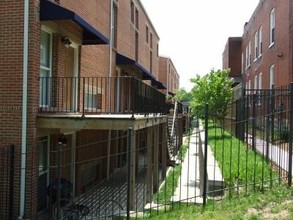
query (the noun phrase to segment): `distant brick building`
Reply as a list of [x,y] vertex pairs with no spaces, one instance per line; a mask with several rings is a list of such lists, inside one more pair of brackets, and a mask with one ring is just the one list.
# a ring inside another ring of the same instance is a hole
[[178,73],[171,59],[171,58],[159,56],[159,81],[163,83],[167,88],[168,92],[174,95],[179,88],[179,82],[180,78]]
[[234,82],[235,85],[242,82],[241,73],[241,54],[242,38],[240,37],[230,37],[227,42],[223,53],[223,69],[230,69],[230,73],[229,76],[234,79],[235,84]]
[[[160,177],[164,179],[167,163],[167,137],[166,128],[167,122],[164,92],[166,88],[160,80],[158,51],[159,45],[159,37],[140,1],[136,0],[121,1],[115,0],[54,0],[26,0],[24,1],[5,1],[0,3],[0,69],[0,199],[0,218],[6,219],[7,215],[12,215],[13,219],[48,219],[48,213],[51,209],[48,186],[59,177],[68,180],[73,186],[73,196],[83,195],[90,187],[98,185],[127,164],[127,146],[138,153],[131,156],[131,196],[135,197],[135,186],[140,158],[148,154],[147,176],[150,180],[147,185],[147,200],[151,201],[154,189],[158,189],[159,167],[163,170]],[[5,155],[8,146],[15,146],[15,162],[9,161]],[[178,87],[179,77],[176,72],[176,78],[170,82],[170,91],[174,92]],[[178,126],[177,135],[182,138],[182,126]],[[132,128],[130,143],[127,138],[128,128]],[[8,171],[13,166],[14,175]]]
[[[292,41],[293,37],[293,19],[292,15],[293,9],[293,1],[260,0],[249,21],[245,23],[242,38],[230,38],[228,40],[227,45],[223,54],[223,68],[231,68],[231,74],[239,75],[239,69],[243,80],[243,86],[248,89],[266,89],[271,88],[273,84],[276,88],[282,86],[287,85],[292,82],[293,72],[293,65],[292,61],[293,57]],[[235,39],[239,42],[235,48]],[[238,55],[241,48],[241,56]],[[240,41],[242,42],[240,48]]]

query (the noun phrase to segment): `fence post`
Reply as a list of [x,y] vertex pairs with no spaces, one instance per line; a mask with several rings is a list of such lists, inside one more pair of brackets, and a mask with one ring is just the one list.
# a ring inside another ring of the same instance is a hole
[[85,79],[86,78],[82,77],[82,82],[83,80],[82,87],[82,117],[86,116],[85,115],[85,103],[88,101],[86,100],[85,99],[85,91],[86,93],[85,89],[86,91],[85,86]]
[[251,117],[253,117],[252,122],[252,149],[255,150],[256,150],[256,98],[257,98],[256,94],[253,94],[253,101],[252,99],[253,104],[252,109],[253,107],[253,114],[252,112],[253,116]]
[[275,92],[274,85],[272,85],[271,98],[271,113],[270,111],[271,115],[271,143],[274,143],[274,122],[275,118],[274,120],[275,103]]
[[292,142],[293,140],[291,131],[292,133],[293,129],[293,83],[290,83],[290,117],[290,122],[289,143],[289,158],[288,181],[288,186],[290,186],[291,188],[292,182]]
[[137,90],[136,81],[134,77],[131,78],[131,83],[130,88],[133,90],[131,91],[132,97],[132,101],[131,99],[132,106],[132,110],[131,108],[132,113],[132,117],[134,117],[135,112],[138,110],[139,113],[139,109],[136,109],[137,105],[136,107],[136,101],[135,99],[137,94]]
[[9,161],[10,165],[9,170],[10,168],[9,179],[9,211],[8,216],[9,214],[9,220],[12,220],[13,218],[13,200],[14,194],[13,196],[14,188],[14,145],[11,145],[9,149]]
[[128,130],[128,141],[127,145],[128,149],[128,155],[127,172],[127,219],[130,219],[130,183],[131,179],[130,174],[131,169],[130,165],[131,155],[131,141],[132,129],[131,126]]
[[205,131],[204,154],[204,176],[203,193],[203,206],[205,209],[206,204],[207,192],[207,155],[208,137],[208,130],[209,108],[207,103],[205,106]]
[[60,207],[61,204],[60,202],[61,196],[61,148],[63,144],[61,143],[63,142],[58,142],[57,147],[57,179],[58,177],[57,182],[57,211],[56,215],[57,213],[57,219],[59,220],[61,216],[60,217],[61,212],[60,214],[61,205]]

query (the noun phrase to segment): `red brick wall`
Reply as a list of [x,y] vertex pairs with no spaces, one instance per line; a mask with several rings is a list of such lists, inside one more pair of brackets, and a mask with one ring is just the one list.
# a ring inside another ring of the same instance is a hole
[[[157,45],[159,38],[156,33],[153,27],[151,22],[148,18],[147,13],[143,8],[139,1],[133,0],[135,6],[139,12],[139,25],[138,29],[139,37],[139,49],[138,62],[150,72],[150,51],[152,51],[152,73],[157,79],[158,75],[158,58]],[[122,54],[134,60],[135,60],[135,25],[131,21],[131,9],[130,5],[131,0],[126,0],[124,1],[119,1],[118,6],[118,20],[117,51]],[[147,43],[146,38],[146,26],[148,26],[149,32],[149,43]],[[150,42],[150,33],[152,33],[152,48]]]
[[[1,49],[0,58],[0,124],[0,148],[14,143],[16,147],[15,181],[14,202],[15,218],[18,213],[19,208],[20,162],[22,123],[23,69],[23,41],[24,1],[1,1],[0,6],[0,45]],[[39,1],[35,0],[30,0],[30,11],[29,20],[30,18],[29,33],[28,82],[27,133],[27,167],[26,172],[27,176],[26,189],[26,208],[25,213],[28,218],[36,215],[36,206],[32,206],[37,198],[36,186],[37,186],[38,167],[36,143],[36,116],[38,105],[38,94],[39,86],[38,82],[39,70],[39,48],[39,44],[40,33],[39,35],[40,26],[37,21],[38,15],[38,7]]]
[[159,81],[163,82],[168,88],[168,91],[174,93],[179,89],[179,75],[171,59],[169,58],[163,57],[159,57]]
[[241,76],[241,60],[242,38],[240,37],[229,37],[227,43],[225,46],[225,49],[223,53],[223,69],[231,69],[230,76]]
[[[268,0],[261,0],[258,5],[255,11],[252,15],[248,23],[244,27],[242,50],[245,60],[245,48],[251,40],[252,59],[251,66],[247,69],[246,69],[243,75],[244,83],[251,79],[251,87],[254,88],[254,76],[262,72],[263,78],[263,88],[269,88],[269,69],[271,65],[275,65],[275,86],[278,87],[284,85],[288,85],[288,83],[292,81],[292,39],[291,41],[292,35],[289,31],[293,21],[289,14],[289,10],[293,11],[291,0],[289,4],[288,1]],[[256,31],[263,24],[263,52],[262,57],[254,61],[254,35]],[[275,8],[276,17],[275,32],[275,44],[269,48],[269,23],[270,13],[273,8]],[[281,57],[277,56],[282,53]]]

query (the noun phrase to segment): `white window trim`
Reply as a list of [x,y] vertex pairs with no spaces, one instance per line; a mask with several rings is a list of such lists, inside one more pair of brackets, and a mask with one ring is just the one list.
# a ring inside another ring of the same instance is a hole
[[[103,89],[102,89],[99,87],[87,85],[86,84],[84,90],[85,94],[100,95],[104,94],[103,93]],[[100,108],[90,107],[85,104],[89,103],[87,102],[84,104],[85,108],[85,109],[90,110],[100,110],[98,109]],[[86,101],[85,99],[84,101]]]
[[269,71],[269,87],[271,90],[272,87],[275,83],[275,65],[271,65]]
[[258,59],[259,55],[258,54],[259,51],[258,46],[259,43],[258,42],[259,37],[258,36],[258,29],[255,33],[254,38],[254,49],[255,57],[254,62]]
[[259,59],[262,55],[263,51],[263,26],[260,26],[259,30],[257,31],[259,32],[258,35],[259,40],[258,41],[259,45],[258,46],[259,51],[258,53],[258,57]]
[[[42,66],[40,62],[40,71],[41,73],[41,70],[45,70],[49,72],[49,76],[47,77],[51,77],[52,75],[52,63],[53,57],[52,59],[53,42],[53,34],[52,30],[47,27],[43,26],[41,28],[42,33],[43,32],[45,32],[50,35],[50,46],[49,51],[50,49],[49,56],[50,56],[49,59],[50,64],[49,67],[43,66]],[[41,91],[39,91],[39,107],[45,108],[50,106],[49,105],[51,98],[51,93],[48,91],[51,91],[51,88],[49,84],[48,89],[47,93],[48,92],[49,92],[48,97],[48,103],[44,105],[40,103],[41,99]],[[41,89],[41,85],[40,83],[40,87]],[[40,75],[40,73],[38,74]]]
[[269,48],[270,48],[274,45],[275,41],[275,31],[274,34],[274,40],[273,42],[272,35],[272,30],[275,29],[275,8],[273,8],[270,13],[270,20],[269,29],[270,27],[269,31],[270,29],[269,36],[269,41],[270,43]]

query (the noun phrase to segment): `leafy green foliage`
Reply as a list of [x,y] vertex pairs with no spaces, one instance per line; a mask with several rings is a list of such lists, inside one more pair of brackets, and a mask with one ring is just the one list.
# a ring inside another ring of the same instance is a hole
[[214,118],[221,120],[226,116],[228,103],[231,101],[232,95],[232,87],[233,81],[228,78],[229,70],[211,70],[210,73],[202,77],[198,75],[190,81],[195,84],[191,92],[192,100],[191,105],[194,115],[203,118],[205,113],[205,105],[208,104],[209,106],[209,117]]
[[188,93],[184,88],[180,88],[176,93],[175,97],[174,97],[176,101],[185,102],[190,102],[192,98],[189,91]]

